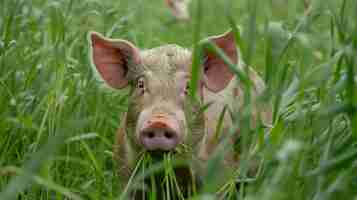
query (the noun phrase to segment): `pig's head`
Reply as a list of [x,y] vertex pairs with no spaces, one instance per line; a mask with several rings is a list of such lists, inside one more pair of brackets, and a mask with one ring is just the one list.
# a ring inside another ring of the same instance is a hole
[[[112,88],[119,89],[130,87],[131,95],[129,102],[130,102],[125,121],[126,136],[130,142],[130,146],[137,152],[148,151],[174,151],[180,146],[184,146],[190,144],[193,148],[198,147],[204,132],[204,114],[197,114],[194,123],[188,120],[191,114],[200,109],[196,106],[189,102],[187,96],[191,70],[191,52],[187,49],[174,45],[166,45],[147,50],[141,50],[131,43],[125,40],[117,40],[106,38],[97,33],[93,32],[89,35],[91,50],[91,55],[92,63],[98,73],[105,82]],[[218,92],[224,89],[233,77],[233,75],[224,62],[213,53],[205,50],[201,70],[203,75],[199,83],[198,90],[202,100],[203,96],[204,87],[213,92]],[[238,57],[233,35],[232,33],[228,33],[218,36],[209,38],[231,58],[232,62],[236,62]]]

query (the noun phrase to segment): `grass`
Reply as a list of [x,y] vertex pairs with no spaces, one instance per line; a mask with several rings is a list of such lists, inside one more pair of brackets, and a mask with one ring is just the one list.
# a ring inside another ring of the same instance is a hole
[[[265,138],[262,129],[251,130],[249,123],[251,105],[248,100],[242,113],[232,113],[238,116],[236,125],[244,123],[240,148],[242,161],[240,167],[223,188],[227,195],[239,199],[324,199],[357,199],[357,72],[357,3],[352,0],[309,0],[311,8],[307,11],[302,1],[298,0],[285,1],[281,0],[261,1],[254,0],[216,1],[193,1],[191,8],[193,23],[174,23],[162,1],[127,0],[109,1],[88,0],[84,1],[64,0],[53,1],[37,0],[0,0],[0,7],[0,199],[119,199],[124,196],[119,189],[119,177],[114,173],[115,167],[112,160],[112,149],[115,131],[120,121],[119,116],[127,107],[127,93],[108,90],[95,80],[89,64],[86,36],[91,29],[112,37],[128,39],[142,48],[149,48],[168,43],[174,43],[187,47],[199,48],[197,42],[207,36],[220,34],[233,27],[245,62],[261,73],[267,84],[267,92],[259,99],[260,103],[273,102],[274,122],[269,135]],[[214,161],[209,163],[210,177],[205,177],[203,190],[195,192],[195,199],[214,199],[213,194],[216,189],[215,177],[221,175]],[[253,179],[247,177],[249,160],[255,157],[263,159],[259,175]],[[156,166],[157,170],[163,169],[171,178],[168,187],[173,187],[174,179],[170,173],[171,165],[165,162]],[[237,180],[243,183],[238,192],[233,183]],[[245,87],[249,89],[249,82],[241,81]]]

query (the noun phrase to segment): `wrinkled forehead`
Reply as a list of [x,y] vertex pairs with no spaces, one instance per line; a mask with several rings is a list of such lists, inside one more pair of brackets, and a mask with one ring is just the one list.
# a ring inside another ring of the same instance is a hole
[[170,75],[174,74],[178,72],[190,72],[191,62],[191,52],[186,49],[176,45],[167,45],[159,47],[143,51],[141,55],[142,63],[141,67],[142,67],[144,71],[150,71],[155,74]]

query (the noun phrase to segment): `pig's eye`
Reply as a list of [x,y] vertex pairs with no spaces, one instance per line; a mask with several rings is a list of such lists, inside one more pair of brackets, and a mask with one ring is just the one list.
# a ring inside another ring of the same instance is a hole
[[187,95],[188,95],[190,89],[189,82],[187,82],[184,90],[184,94]]
[[137,86],[136,86],[140,93],[141,94],[143,94],[145,92],[145,88],[144,81],[141,79],[139,79],[137,83]]
[[139,80],[137,86],[137,88],[142,89],[144,89],[144,84],[143,80]]

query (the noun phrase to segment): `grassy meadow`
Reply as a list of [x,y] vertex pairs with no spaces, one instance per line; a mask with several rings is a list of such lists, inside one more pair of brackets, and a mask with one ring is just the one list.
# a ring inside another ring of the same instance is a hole
[[[259,103],[271,102],[273,113],[273,124],[269,131],[253,129],[247,122],[251,114],[251,105],[246,101],[244,113],[238,113],[242,125],[241,166],[222,189],[228,199],[267,200],[327,200],[346,199],[357,200],[357,2],[352,0],[192,0],[190,7],[192,22],[176,23],[162,0],[0,0],[0,200],[65,199],[126,199],[119,189],[119,180],[112,157],[112,148],[121,113],[127,110],[127,91],[111,91],[95,78],[89,62],[87,35],[92,29],[109,37],[126,39],[145,49],[169,43],[174,43],[189,48],[197,47],[198,41],[208,36],[220,34],[233,28],[245,62],[259,72],[267,85],[266,93],[259,99]],[[192,199],[215,199],[214,194],[217,190],[215,179],[221,172],[214,162],[209,162],[210,176],[204,178],[204,187],[193,195]],[[258,157],[263,161],[259,167],[259,173],[254,177],[247,177],[247,164],[252,157]],[[242,183],[238,190],[234,185],[238,181]],[[243,82],[245,88],[249,88],[249,83]]]

